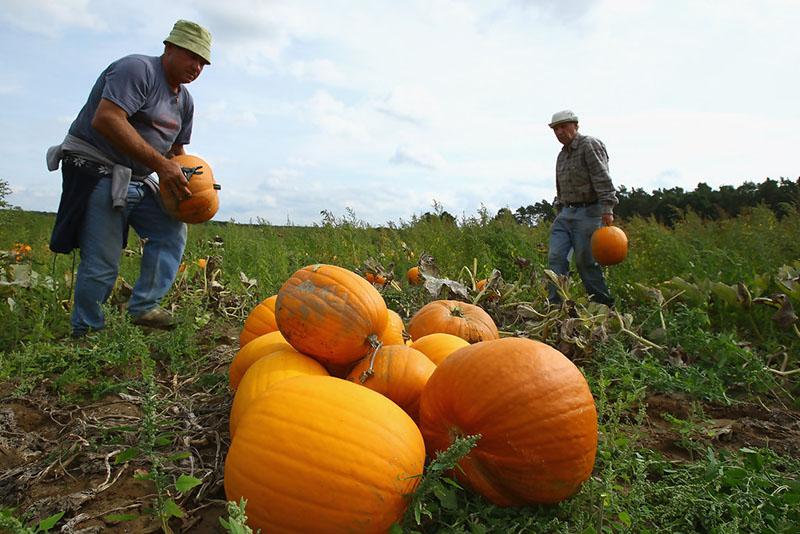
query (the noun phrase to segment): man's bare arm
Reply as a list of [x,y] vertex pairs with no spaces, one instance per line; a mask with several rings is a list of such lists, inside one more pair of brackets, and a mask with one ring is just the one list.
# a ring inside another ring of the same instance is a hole
[[[190,196],[190,192],[187,187],[188,183],[181,170],[180,165],[168,159],[159,153],[143,139],[128,121],[127,113],[121,107],[106,99],[101,100],[92,121],[92,126],[112,143],[117,148],[157,173],[161,187],[165,187],[178,198],[184,198]],[[173,149],[177,146],[183,145],[173,145]]]

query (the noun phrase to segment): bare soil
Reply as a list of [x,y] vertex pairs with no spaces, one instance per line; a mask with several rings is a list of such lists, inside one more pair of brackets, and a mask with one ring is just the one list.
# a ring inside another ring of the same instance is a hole
[[[109,396],[82,406],[65,406],[59,399],[40,390],[23,398],[14,398],[7,383],[0,386],[0,507],[15,507],[17,516],[29,521],[40,520],[59,512],[66,512],[57,528],[62,532],[90,533],[103,532],[145,533],[162,531],[162,525],[155,513],[157,491],[153,480],[142,479],[152,468],[152,459],[140,454],[126,461],[119,461],[120,453],[137,446],[143,422],[143,399],[125,394]],[[209,533],[222,532],[219,517],[227,517],[222,475],[225,455],[229,444],[228,421],[231,399],[226,388],[204,390],[195,378],[165,376],[157,379],[159,387],[158,421],[168,421],[169,427],[157,429],[164,439],[154,451],[162,466],[167,488],[161,492],[176,502],[185,513],[184,518],[171,518],[168,527],[175,532]],[[236,346],[220,345],[208,358],[209,367],[197,374],[227,373],[227,368],[236,350]],[[202,479],[202,484],[183,495],[176,493],[174,482],[181,473]],[[174,454],[182,454],[182,458],[172,459]]]
[[[33,521],[63,511],[67,526],[59,525],[61,532],[104,532],[141,533],[161,531],[162,525],[153,512],[157,493],[153,481],[140,479],[152,466],[152,459],[139,457],[117,462],[120,453],[138,444],[143,417],[143,399],[126,395],[112,395],[84,406],[65,406],[56,398],[40,391],[21,399],[12,396],[9,384],[0,384],[0,506],[17,508],[17,515]],[[210,533],[223,532],[218,519],[226,516],[223,477],[224,457],[229,445],[228,420],[231,398],[227,391],[212,394],[197,385],[196,381],[166,375],[158,380],[162,397],[160,420],[171,421],[170,443],[157,451],[170,487],[167,495],[180,505],[186,516],[169,521],[169,528],[175,532]],[[800,412],[785,407],[740,403],[730,406],[713,405],[677,395],[653,394],[646,398],[644,425],[633,425],[643,446],[658,451],[672,461],[691,461],[691,452],[681,442],[686,436],[669,416],[692,422],[691,439],[705,441],[717,449],[737,450],[743,447],[767,447],[785,456],[800,457]],[[220,344],[208,358],[207,373],[225,373],[237,347],[232,339],[230,345]],[[177,495],[172,485],[179,474],[188,474],[204,481],[185,495]],[[190,457],[169,462],[170,454],[191,452]],[[119,521],[119,515],[128,515],[132,518]]]
[[[744,447],[770,449],[782,455],[800,458],[800,412],[784,406],[740,402],[730,406],[724,406],[697,401],[677,394],[653,394],[646,398],[646,410],[647,416],[642,443],[648,447],[661,452],[668,458],[678,460],[690,459],[690,451],[680,443],[687,438],[705,443],[719,449],[738,450]],[[671,421],[669,416],[691,423],[692,429],[684,436],[676,425]]]

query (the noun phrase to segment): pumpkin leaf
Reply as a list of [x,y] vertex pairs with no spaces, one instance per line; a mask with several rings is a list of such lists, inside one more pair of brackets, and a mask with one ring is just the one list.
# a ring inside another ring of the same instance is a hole
[[426,275],[425,277],[424,287],[434,299],[441,295],[443,288],[447,288],[451,293],[460,296],[465,299],[468,298],[469,291],[465,285],[455,281],[444,278],[438,278]]
[[257,280],[254,278],[249,278],[245,273],[240,271],[239,275],[240,281],[241,281],[243,285],[245,285],[247,289],[251,288],[257,285]]
[[699,306],[707,303],[708,295],[702,292],[697,285],[689,282],[680,277],[677,276],[664,283],[681,292],[681,300],[695,306]]
[[711,285],[711,290],[717,298],[721,300],[726,304],[730,306],[735,307],[738,301],[737,296],[737,290],[732,286],[719,282],[713,282]]

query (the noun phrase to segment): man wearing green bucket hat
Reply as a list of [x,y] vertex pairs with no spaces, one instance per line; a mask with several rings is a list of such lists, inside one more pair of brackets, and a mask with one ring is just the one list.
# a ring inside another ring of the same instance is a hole
[[184,169],[170,158],[183,152],[191,137],[194,109],[193,99],[185,86],[194,81],[211,62],[211,36],[208,30],[192,21],[177,20],[165,41],[161,56],[129,55],[111,63],[100,75],[62,143],[48,149],[47,160],[49,170],[62,169],[62,194],[50,245],[52,251],[67,253],[79,247],[80,254],[71,319],[73,337],[81,337],[89,331],[102,329],[105,325],[102,304],[109,298],[118,274],[121,254],[127,240],[128,228],[132,226],[144,243],[139,275],[127,305],[127,311],[135,324],[159,328],[174,327],[174,318],[159,303],[174,282],[186,243],[187,230],[185,224],[170,217],[161,207],[158,187],[167,188],[177,199],[190,196]]

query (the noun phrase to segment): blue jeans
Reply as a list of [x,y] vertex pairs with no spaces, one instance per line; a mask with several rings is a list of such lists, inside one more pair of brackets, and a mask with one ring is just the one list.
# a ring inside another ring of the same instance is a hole
[[127,195],[127,208],[115,210],[112,206],[110,178],[101,178],[90,195],[80,236],[80,257],[75,286],[75,299],[71,317],[73,334],[84,334],[88,329],[99,330],[106,326],[101,306],[109,297],[118,275],[125,226],[130,225],[145,242],[140,265],[140,275],[133,288],[132,295],[128,303],[128,312],[133,316],[137,316],[157,306],[174,282],[183,253],[187,237],[187,229],[185,224],[172,218],[163,211],[152,190],[142,182],[131,181]]
[[[591,237],[594,231],[601,226],[602,213],[600,205],[596,204],[585,207],[563,207],[552,224],[550,235],[548,261],[550,269],[559,275],[568,275],[569,271],[568,253],[573,248],[576,266],[585,289],[591,300],[613,306],[614,301],[606,284],[602,269],[593,258],[591,250]],[[549,286],[549,300],[553,303],[558,303],[562,300],[555,287],[551,282]]]

